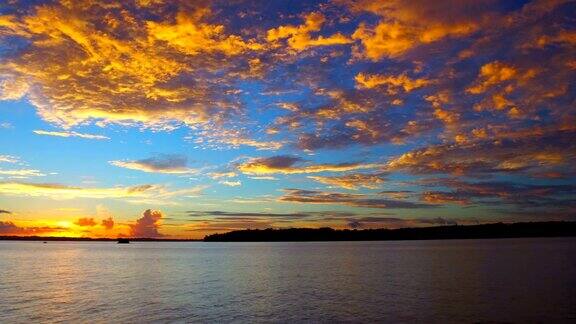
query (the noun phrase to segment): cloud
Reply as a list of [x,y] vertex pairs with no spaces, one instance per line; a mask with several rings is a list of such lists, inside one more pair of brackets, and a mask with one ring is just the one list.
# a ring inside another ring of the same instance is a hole
[[[234,85],[235,81],[252,73],[248,62],[258,62],[256,55],[266,47],[253,38],[232,34],[224,24],[217,22],[219,13],[205,5],[181,3],[171,5],[160,3],[149,6],[138,6],[126,3],[109,4],[104,1],[92,1],[89,5],[83,1],[71,3],[33,3],[9,5],[0,23],[1,41],[7,52],[0,76],[0,98],[6,100],[26,99],[33,105],[44,120],[66,129],[61,132],[38,131],[43,135],[70,136],[97,139],[106,139],[98,135],[83,134],[67,131],[70,127],[92,123],[102,126],[114,124],[169,130],[182,126],[210,129],[219,128],[240,110]],[[264,148],[264,144],[246,139],[244,143]]]
[[170,190],[166,187],[161,185],[148,184],[136,186],[123,186],[105,188],[87,187],[77,187],[61,184],[39,183],[9,182],[0,182],[0,194],[16,196],[44,197],[56,200],[85,198],[98,199],[122,199],[128,202],[136,203],[149,202],[153,202],[158,204],[171,203],[173,198],[178,197],[185,197],[193,195],[198,195],[204,187],[197,187],[185,189],[174,190]]
[[176,154],[169,155],[165,154],[150,158],[132,161],[110,161],[110,164],[120,167],[135,170],[151,173],[180,174],[187,174],[196,173],[198,170],[187,168],[187,157],[180,155],[174,155]]
[[[402,1],[338,0],[317,5],[263,6],[249,2],[214,3],[146,1],[110,3],[102,1],[7,2],[0,20],[1,65],[0,70],[0,99],[5,100],[25,100],[34,106],[39,117],[60,129],[48,135],[96,137],[71,130],[90,125],[105,128],[112,124],[166,132],[185,126],[186,140],[196,148],[259,150],[272,150],[271,156],[244,160],[236,166],[240,172],[262,179],[275,175],[304,176],[322,183],[347,189],[374,188],[381,183],[367,176],[314,174],[324,172],[384,172],[421,177],[438,174],[494,180],[500,176],[529,178],[535,185],[572,180],[576,174],[574,114],[576,66],[571,12],[576,9],[574,1],[530,1],[510,5],[500,1]],[[198,194],[199,188],[175,190],[157,184],[134,194],[126,186],[106,188],[45,187],[13,181],[0,183],[0,194],[34,195],[56,199],[64,197],[114,197],[132,202],[149,202]],[[470,207],[490,201],[508,206],[520,200],[494,196],[479,197],[475,188],[428,187],[421,193],[418,188],[364,196],[339,197],[348,207],[367,199],[413,201],[427,205],[461,204]],[[149,159],[110,161],[114,165],[140,171],[185,174],[192,172],[184,161],[163,156]],[[326,161],[323,149],[341,149],[349,159],[336,163],[314,162],[298,158],[298,150],[319,154],[316,161]],[[358,162],[357,156],[366,152],[391,159],[384,165]],[[42,172],[24,167],[19,170],[3,170],[5,177],[39,176]],[[298,199],[329,199],[322,194],[302,195]],[[213,175],[216,181],[239,182],[233,177]],[[0,157],[0,161],[14,163],[15,159]],[[274,150],[293,150],[294,156]]]
[[384,196],[396,199],[405,199],[412,195],[415,192],[408,190],[383,190],[385,191],[381,191],[377,194]]
[[405,92],[409,92],[427,85],[432,82],[424,78],[416,79],[412,79],[405,74],[397,75],[388,75],[372,74],[358,73],[355,78],[358,87],[370,89],[384,87],[389,94],[396,94],[399,90],[403,90]]
[[85,139],[106,140],[110,139],[109,137],[101,135],[97,135],[91,134],[81,133],[70,131],[51,131],[37,130],[32,131],[36,134],[41,135],[53,136],[60,137],[77,137]]
[[248,131],[228,128],[224,129],[220,129],[216,132],[212,129],[208,128],[198,132],[195,137],[190,136],[186,138],[192,140],[193,143],[198,144],[205,148],[218,149],[228,149],[232,148],[236,149],[245,146],[253,147],[257,150],[277,150],[281,148],[285,145],[285,141],[264,140],[251,138],[247,135]]
[[22,227],[17,225],[13,222],[9,221],[0,221],[0,235],[14,235],[29,236],[42,235],[56,232],[65,231],[65,229],[57,227],[50,227],[46,226],[36,227]]
[[250,228],[255,229],[292,227],[301,225],[293,225],[296,223],[308,226],[328,226],[339,228],[394,228],[417,227],[441,225],[455,225],[459,223],[466,224],[479,222],[474,219],[460,219],[441,217],[433,217],[411,218],[386,216],[388,214],[381,212],[367,213],[332,211],[279,213],[269,212],[237,212],[215,211],[187,211],[188,215],[194,219],[185,225],[190,231],[219,232]]
[[375,61],[385,58],[397,58],[414,49],[427,44],[431,44],[449,38],[458,38],[467,36],[479,29],[485,20],[491,18],[486,9],[490,9],[490,1],[467,1],[455,3],[450,1],[439,1],[432,3],[421,1],[406,2],[397,0],[381,2],[366,1],[341,1],[348,4],[354,12],[369,12],[381,18],[374,27],[365,23],[361,23],[351,37],[361,42],[362,48],[357,55]]
[[328,46],[349,44],[353,41],[339,32],[326,37],[322,36],[315,38],[311,37],[311,32],[319,32],[326,20],[323,14],[319,12],[311,12],[304,16],[304,24],[298,26],[290,25],[281,26],[268,30],[266,39],[269,42],[275,43],[281,40],[286,39],[289,47],[297,51],[301,51],[310,47],[321,46]]
[[285,194],[280,197],[278,201],[312,204],[327,204],[346,205],[355,207],[374,208],[404,209],[427,208],[434,207],[431,205],[401,200],[396,200],[386,199],[375,196],[360,194],[352,194],[311,190],[291,189],[285,189]]
[[[296,6],[288,12],[275,6],[260,6],[250,3],[207,4],[154,2],[146,6],[125,3],[109,4],[101,1],[64,3],[60,2],[8,4],[0,24],[1,42],[6,53],[0,76],[0,97],[6,100],[25,99],[34,105],[43,119],[64,129],[60,133],[73,135],[72,126],[92,124],[104,127],[111,123],[160,130],[172,130],[178,127],[189,127],[191,140],[200,146],[234,148],[249,146],[261,150],[274,150],[295,145],[305,150],[391,143],[398,145],[436,138],[441,142],[464,142],[490,127],[528,130],[533,127],[555,127],[575,121],[571,109],[574,97],[570,86],[574,83],[573,32],[569,29],[572,4],[562,1],[544,2],[536,1],[510,6],[498,1],[393,1],[339,0],[313,8]],[[271,125],[263,125],[259,110],[269,106],[282,111]],[[245,80],[263,89],[258,94],[247,91]],[[287,93],[298,93],[298,97],[286,98]],[[248,94],[255,107],[246,101]]]
[[106,230],[110,230],[114,227],[115,223],[112,217],[109,217],[102,220],[101,224]]
[[176,49],[189,55],[197,55],[205,53],[217,52],[227,56],[232,56],[240,54],[246,51],[257,51],[263,49],[263,45],[253,40],[244,41],[240,36],[224,34],[224,26],[204,23],[201,20],[209,17],[211,13],[210,8],[201,8],[189,13],[181,11],[176,14],[175,23],[158,23],[151,21],[147,21],[147,27],[150,36],[160,41],[165,42]]
[[3,175],[11,177],[27,178],[28,177],[37,177],[46,176],[41,171],[33,169],[23,169],[5,170],[1,170],[0,168],[0,175]]
[[426,191],[421,194],[421,200],[427,203],[438,204],[455,204],[468,205],[473,204],[496,205],[508,204],[520,207],[546,207],[557,208],[576,207],[573,202],[573,198],[576,193],[576,186],[565,184],[530,184],[500,181],[492,181],[472,182],[448,178],[443,178],[439,179],[432,179],[422,180],[421,184],[426,187],[447,187],[452,189],[452,191]]
[[517,75],[517,71],[514,67],[498,61],[494,61],[486,64],[481,67],[479,75],[479,79],[474,86],[467,89],[469,93],[477,94],[485,92],[489,88],[502,83],[513,78]]
[[7,210],[0,209],[0,214],[12,214],[12,212]]
[[79,218],[73,223],[75,224],[82,227],[92,227],[97,225],[97,222],[92,218],[84,217],[86,218]]
[[245,174],[254,175],[285,174],[300,174],[326,172],[342,172],[363,169],[377,168],[379,164],[346,163],[336,164],[302,164],[302,159],[297,157],[284,155],[262,158],[254,158],[238,165],[238,170]]
[[137,219],[135,223],[130,225],[130,237],[141,237],[152,238],[165,236],[158,231],[161,225],[161,219],[164,217],[162,212],[160,211],[148,209],[144,211],[141,218]]
[[[347,226],[353,229],[366,228],[387,228],[391,229],[430,226],[438,226],[457,225],[458,221],[454,219],[450,219],[441,217],[429,218],[408,218],[386,217],[361,217],[349,218],[347,221]],[[463,220],[462,223],[476,223],[476,220]]]
[[192,210],[186,212],[189,216],[196,217],[206,216],[215,217],[219,217],[228,219],[233,218],[274,218],[285,219],[289,220],[313,217],[320,213],[308,212],[279,213],[265,212],[238,212],[216,211],[196,211]]
[[316,176],[308,176],[308,178],[312,179],[321,183],[342,188],[354,190],[361,188],[376,189],[380,187],[384,182],[383,174],[366,174],[356,173],[354,174],[349,174],[341,176],[332,177]]
[[239,181],[220,181],[219,183],[224,185],[227,186],[232,187],[241,186],[242,183]]
[[226,172],[213,172],[208,174],[212,179],[231,178],[233,178],[237,176],[238,174],[234,172],[230,171]]
[[273,223],[268,220],[262,219],[234,219],[226,220],[222,219],[216,220],[203,220],[189,223],[186,227],[186,231],[193,232],[200,232],[204,233],[217,232],[227,232],[235,230],[254,229],[264,229],[273,227]]
[[572,139],[576,135],[573,130],[560,130],[542,134],[535,132],[531,134],[524,134],[517,138],[508,137],[501,140],[483,139],[463,144],[447,144],[432,146],[415,150],[392,159],[385,168],[388,171],[404,171],[414,174],[429,174],[440,173],[459,175],[468,175],[492,173],[533,172],[558,169],[567,172],[573,172],[572,164],[576,159],[576,145]]
[[0,162],[9,163],[17,163],[19,160],[20,159],[14,156],[8,155],[0,155]]

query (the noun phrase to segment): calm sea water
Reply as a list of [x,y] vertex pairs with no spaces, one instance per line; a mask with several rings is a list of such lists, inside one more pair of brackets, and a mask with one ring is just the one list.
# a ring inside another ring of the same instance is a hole
[[576,238],[544,238],[532,239],[379,242],[258,243],[135,243],[119,245],[113,243],[49,242],[0,242],[0,323],[29,322],[115,322],[132,323],[155,322],[443,322],[576,322]]

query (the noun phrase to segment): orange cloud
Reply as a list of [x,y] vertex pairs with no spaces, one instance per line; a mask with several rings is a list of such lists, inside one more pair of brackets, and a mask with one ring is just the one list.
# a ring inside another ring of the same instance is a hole
[[460,197],[451,193],[439,192],[424,192],[421,197],[422,201],[433,204],[437,204],[456,203],[462,205],[466,205],[470,203],[470,199],[466,197]]
[[158,231],[161,225],[161,220],[163,217],[162,211],[147,209],[149,210],[144,211],[141,218],[137,219],[135,223],[130,225],[130,236],[135,237],[152,238],[165,236]]
[[365,174],[358,173],[354,174],[350,174],[341,176],[332,177],[316,176],[308,176],[308,178],[312,179],[321,183],[342,188],[354,190],[361,188],[376,189],[380,187],[384,182],[382,175],[378,174]]
[[37,183],[9,182],[0,182],[0,194],[6,195],[19,196],[44,197],[56,200],[85,198],[98,199],[122,199],[127,202],[135,203],[152,202],[156,204],[168,204],[173,203],[171,198],[198,195],[204,187],[196,187],[187,189],[173,190],[169,190],[165,186],[148,184],[145,185],[126,187],[94,188],[88,187],[76,187],[59,184]]
[[340,164],[300,164],[302,159],[290,156],[272,156],[274,157],[262,158],[255,158],[239,165],[238,166],[238,170],[245,174],[254,175],[281,174],[300,174],[326,172],[342,172],[363,169],[377,168],[379,164],[344,163]]
[[355,12],[367,12],[380,16],[380,21],[373,27],[362,22],[351,37],[361,42],[363,50],[356,54],[361,57],[376,61],[386,57],[391,58],[397,58],[409,51],[422,45],[436,42],[449,37],[461,37],[469,35],[480,27],[484,12],[482,3],[475,4],[467,2],[457,3],[446,1],[429,2],[425,1],[414,1],[408,2],[397,0],[373,2],[375,1],[341,1],[349,6]]
[[311,204],[323,204],[344,205],[356,207],[373,208],[382,209],[380,208],[401,209],[429,208],[433,206],[430,205],[418,203],[405,200],[393,200],[371,195],[342,193],[336,192],[329,192],[312,190],[290,189],[285,189],[285,194],[278,199],[282,202],[287,202]]
[[102,220],[101,224],[106,230],[110,230],[114,227],[115,223],[112,217],[108,217],[108,218]]
[[543,134],[534,133],[516,138],[503,138],[499,140],[479,140],[457,144],[434,145],[406,153],[390,160],[384,170],[389,171],[405,171],[415,174],[423,174],[444,173],[458,175],[503,172],[532,172],[536,170],[548,170],[556,168],[563,168],[566,173],[572,167],[570,161],[576,160],[576,155],[571,148],[575,145],[570,138],[575,135],[573,129],[564,131],[553,131]]
[[385,86],[389,94],[396,94],[400,88],[407,93],[427,85],[431,83],[431,81],[424,78],[415,79],[409,78],[406,74],[394,75],[370,74],[360,73],[356,75],[355,80],[359,88],[366,88],[370,89]]
[[322,26],[326,20],[323,14],[318,12],[313,12],[304,16],[305,23],[298,26],[288,25],[268,30],[266,41],[274,43],[287,38],[287,43],[293,50],[301,51],[314,46],[325,46],[349,44],[353,41],[340,33],[337,33],[326,37],[322,36],[318,36],[317,38],[312,38],[311,33],[320,31]]
[[[208,23],[213,14],[209,8],[201,6],[189,11],[187,5],[182,4],[176,12],[159,3],[136,9],[123,3],[112,5],[98,1],[76,1],[68,3],[53,3],[42,5],[31,5],[19,11],[19,16],[3,16],[0,22],[0,35],[17,38],[29,44],[24,52],[5,58],[0,83],[0,99],[13,100],[25,98],[36,107],[40,116],[47,121],[64,128],[69,128],[80,124],[93,123],[103,126],[112,123],[169,130],[182,125],[213,129],[222,125],[239,107],[232,83],[239,75],[248,73],[244,61],[256,59],[242,56],[264,49],[256,41],[227,33],[223,25]],[[37,131],[37,134],[96,139],[107,139],[101,136],[67,131],[55,132]],[[162,20],[148,21],[140,17],[156,16],[156,10],[163,10]],[[246,139],[242,144],[264,146],[264,144]],[[222,61],[221,55],[239,58]]]
[[477,94],[485,92],[488,88],[513,78],[518,74],[517,70],[513,67],[504,63],[496,61],[484,65],[481,67],[476,85],[471,87],[467,89],[468,93]]
[[97,225],[96,220],[95,222],[94,218],[90,218],[86,217],[87,218],[80,218],[76,220],[75,224],[82,227],[92,227]]
[[191,13],[179,12],[176,16],[174,24],[170,23],[159,23],[148,21],[147,26],[150,37],[163,41],[181,51],[189,55],[197,55],[201,53],[212,52],[218,52],[228,56],[232,56],[240,54],[246,51],[256,51],[264,49],[264,46],[253,40],[245,41],[240,37],[235,35],[224,35],[224,25],[215,25],[200,22],[211,14],[210,9],[206,8],[201,8]]
[[66,231],[66,229],[58,227],[40,226],[23,227],[18,225],[11,221],[0,221],[0,235],[30,236],[43,235],[61,232]]

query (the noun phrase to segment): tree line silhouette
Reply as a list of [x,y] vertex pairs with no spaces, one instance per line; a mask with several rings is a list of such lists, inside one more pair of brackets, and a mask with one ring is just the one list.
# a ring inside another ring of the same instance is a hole
[[251,230],[244,230],[232,231],[227,233],[207,235],[204,239],[205,242],[253,242],[276,241],[366,241],[389,240],[421,240],[444,239],[468,239],[491,238],[548,237],[576,236],[576,222],[562,222],[527,222],[506,224],[502,223],[475,225],[458,225],[412,228],[388,229],[364,229],[360,230],[352,229],[337,230],[330,228],[302,228]]

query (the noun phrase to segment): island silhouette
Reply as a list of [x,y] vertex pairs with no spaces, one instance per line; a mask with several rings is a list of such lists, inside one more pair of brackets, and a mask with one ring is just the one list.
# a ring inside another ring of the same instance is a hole
[[0,236],[0,240],[37,241],[84,241],[129,242],[189,242],[193,241],[216,242],[245,242],[288,241],[354,241],[423,240],[499,238],[542,237],[565,237],[576,236],[576,222],[570,221],[552,221],[544,222],[497,223],[476,225],[456,225],[392,229],[381,228],[377,229],[347,229],[317,228],[253,229],[240,230],[208,235],[201,239],[150,238],[144,237],[130,237],[108,238],[71,237],[16,236],[10,235]]
[[476,225],[458,225],[392,229],[349,229],[337,230],[330,228],[294,228],[284,229],[246,230],[232,231],[227,233],[207,235],[204,239],[205,242],[254,242],[277,241],[362,241],[415,240],[456,239],[505,238],[538,237],[555,237],[576,236],[576,222],[559,221],[561,222],[543,222],[499,223]]

